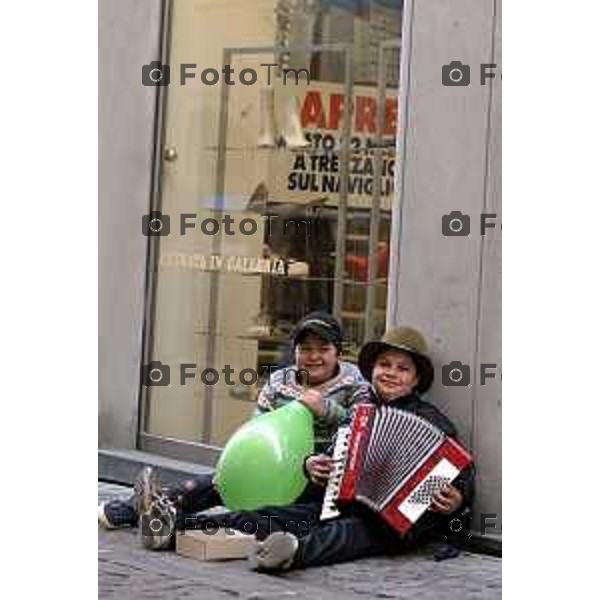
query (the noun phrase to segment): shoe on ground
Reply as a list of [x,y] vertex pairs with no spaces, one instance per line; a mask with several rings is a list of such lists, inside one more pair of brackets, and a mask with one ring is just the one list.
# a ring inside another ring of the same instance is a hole
[[137,507],[140,517],[140,537],[142,545],[145,549],[156,550],[173,549],[175,545],[175,536],[176,510],[174,504],[163,491],[156,473],[151,466],[146,466],[141,470],[136,479],[135,486],[135,494],[137,502]]
[[292,534],[287,532],[275,532],[270,535],[263,541],[257,541],[254,546],[248,559],[250,568],[256,571],[283,571],[290,568],[299,545],[298,538]]
[[134,491],[137,501],[137,512],[141,515],[149,512],[155,499],[163,496],[159,481],[156,473],[151,466],[146,466],[138,473],[134,486]]
[[173,504],[165,495],[161,494],[152,501],[149,509],[146,513],[142,514],[140,519],[141,525],[140,530],[141,542],[143,547],[150,550],[162,550],[175,549],[176,510]]
[[123,500],[115,499],[108,502],[101,503],[98,507],[98,524],[102,529],[111,530],[127,527],[135,527],[138,523],[139,514],[135,506],[135,502],[133,499]]
[[137,476],[134,488],[134,495],[126,500],[116,499],[102,503],[98,507],[98,523],[100,527],[108,530],[112,530],[125,527],[134,527],[138,525],[139,515],[149,511],[153,500],[160,492],[158,480],[152,468],[148,466],[143,468]]

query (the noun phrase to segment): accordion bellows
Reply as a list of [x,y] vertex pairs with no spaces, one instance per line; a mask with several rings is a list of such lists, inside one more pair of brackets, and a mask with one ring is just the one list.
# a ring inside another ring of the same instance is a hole
[[456,477],[473,459],[459,444],[428,421],[412,413],[393,408],[363,404],[356,407],[350,426],[339,430],[334,450],[335,467],[328,482],[321,519],[326,519],[339,514],[335,506],[354,501],[364,504],[383,518],[400,534],[405,534],[430,506],[433,494]]

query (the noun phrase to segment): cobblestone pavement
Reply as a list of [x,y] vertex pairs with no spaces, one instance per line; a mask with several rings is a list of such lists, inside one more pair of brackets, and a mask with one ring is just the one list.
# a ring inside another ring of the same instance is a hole
[[[457,558],[441,562],[433,561],[429,552],[391,558],[369,559],[327,567],[309,569],[278,576],[259,574],[249,571],[244,561],[214,562],[199,562],[176,555],[171,552],[152,552],[144,550],[138,543],[137,529],[114,531],[99,530],[99,598],[124,600],[151,599],[163,600],[197,598],[218,600],[236,598],[249,600],[286,599],[309,599],[314,600],[388,598],[429,600],[450,599],[501,599],[501,559],[487,556],[464,553]],[[128,488],[99,483],[99,500],[128,493]]]

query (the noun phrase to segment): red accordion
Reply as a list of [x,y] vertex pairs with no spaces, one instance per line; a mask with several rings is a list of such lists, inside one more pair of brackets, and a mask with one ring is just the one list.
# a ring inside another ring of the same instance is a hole
[[350,426],[339,430],[333,456],[335,463],[326,491],[321,519],[326,519],[339,514],[336,507],[354,501],[364,504],[377,513],[399,533],[405,534],[430,506],[432,495],[455,478],[472,460],[471,456],[455,441],[447,436],[437,427],[415,414],[385,406],[379,407],[367,404],[356,406]]

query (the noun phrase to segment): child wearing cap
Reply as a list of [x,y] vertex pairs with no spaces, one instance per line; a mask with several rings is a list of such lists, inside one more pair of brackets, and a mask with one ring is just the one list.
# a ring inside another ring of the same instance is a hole
[[[342,330],[338,321],[331,315],[321,312],[313,312],[304,317],[292,331],[292,340],[294,348],[295,365],[275,372],[259,394],[256,411],[258,414],[280,408],[289,402],[297,399],[311,409],[315,417],[315,447],[317,451],[325,450],[331,442],[332,438],[340,423],[348,418],[351,406],[358,400],[367,396],[369,387],[364,380],[359,370],[354,364],[338,360],[342,350]],[[297,384],[294,379],[302,381]],[[298,376],[293,376],[294,370]]]
[[[332,316],[323,312],[314,312],[305,316],[292,331],[295,365],[274,372],[259,394],[255,415],[277,409],[294,400],[298,400],[307,406],[314,414],[315,448],[317,452],[325,450],[330,444],[339,425],[349,417],[351,406],[368,397],[369,388],[356,365],[339,360],[342,347],[342,330],[338,321]],[[115,500],[99,505],[98,524],[107,529],[128,526],[136,526],[141,515],[150,511],[157,496],[168,513],[177,512],[178,521],[183,523],[185,515],[194,514],[223,503],[212,481],[212,475],[204,475],[162,491],[155,475],[150,467],[145,467],[138,478],[133,496],[127,500]],[[318,504],[322,501],[323,488],[311,482],[299,500]],[[171,544],[172,540],[158,536],[142,536],[143,544],[150,548],[156,549]]]
[[[412,548],[448,530],[449,520],[472,502],[474,487],[474,468],[463,471],[452,483],[435,495],[429,512],[420,519],[405,536],[401,537],[374,513],[362,506],[354,505],[333,520],[319,522],[321,506],[314,503],[296,504],[285,507],[267,507],[251,512],[242,512],[212,515],[206,523],[242,530],[248,522],[256,524],[256,544],[250,560],[252,568],[262,571],[278,571],[337,563],[371,556],[396,554]],[[415,329],[404,327],[387,332],[381,341],[367,343],[360,351],[359,366],[364,377],[372,384],[369,401],[416,414],[432,423],[451,437],[458,437],[453,425],[437,408],[420,398],[433,383],[434,370],[423,336]],[[307,457],[305,467],[312,483],[325,485],[331,469],[330,453]],[[291,532],[290,523],[309,525]]]

